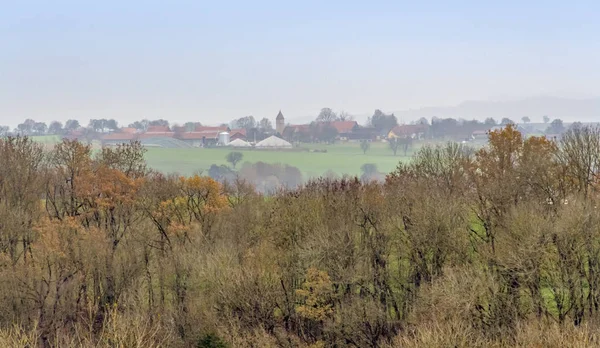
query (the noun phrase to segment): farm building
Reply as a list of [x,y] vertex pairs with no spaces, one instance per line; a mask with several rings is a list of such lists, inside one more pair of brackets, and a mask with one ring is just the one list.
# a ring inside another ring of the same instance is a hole
[[358,126],[360,127],[355,128],[352,132],[347,135],[347,140],[358,141],[366,140],[369,141],[373,141],[377,140],[379,136],[379,132],[376,128],[370,127],[364,127]]
[[242,140],[247,140],[246,129],[231,129],[230,134],[230,140],[240,139]]
[[126,143],[133,141],[138,140],[138,134],[134,133],[126,132],[121,132],[117,133],[113,133],[102,135],[100,139],[103,146],[111,146]]
[[476,140],[484,140],[488,138],[488,131],[486,130],[477,130],[472,133],[472,138]]
[[183,141],[189,144],[194,147],[212,146],[216,145],[219,139],[219,134],[223,132],[227,132],[230,130],[229,127],[211,127],[197,126],[193,131],[189,132],[180,132],[176,133],[175,138]]
[[271,149],[277,149],[292,148],[292,145],[288,142],[276,136],[271,136],[259,142],[255,145],[256,148]]
[[419,124],[414,125],[400,125],[395,127],[390,130],[387,136],[389,138],[406,138],[421,139],[426,133],[428,129],[428,125]]
[[298,142],[308,142],[312,141],[312,137],[310,125],[289,125],[284,128],[282,135],[284,139],[291,141]]
[[328,124],[335,129],[338,134],[336,138],[340,140],[348,140],[353,132],[354,132],[360,127],[356,121],[333,121]]
[[243,140],[238,138],[239,139],[235,139],[229,142],[228,146],[233,147],[244,147],[248,148],[253,146],[247,142]]

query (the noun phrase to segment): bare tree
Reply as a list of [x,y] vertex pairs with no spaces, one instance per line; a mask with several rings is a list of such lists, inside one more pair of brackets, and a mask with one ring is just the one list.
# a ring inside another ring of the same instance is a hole
[[573,182],[577,191],[586,196],[590,193],[591,186],[598,182],[600,170],[600,129],[589,127],[575,127],[568,130],[563,136],[560,142],[559,160],[565,171],[566,176],[571,179],[566,182]]
[[348,113],[344,111],[342,111],[339,113],[338,120],[341,121],[354,121],[354,116],[353,116]]
[[336,121],[339,119],[336,113],[330,108],[322,108],[319,114],[316,119],[317,122],[331,122]]
[[399,146],[399,143],[398,138],[394,137],[391,138],[387,140],[390,148],[393,152],[393,153],[395,157]]
[[364,140],[360,142],[360,146],[362,151],[363,151],[363,154],[367,154],[366,153],[370,148],[370,142],[366,140]]

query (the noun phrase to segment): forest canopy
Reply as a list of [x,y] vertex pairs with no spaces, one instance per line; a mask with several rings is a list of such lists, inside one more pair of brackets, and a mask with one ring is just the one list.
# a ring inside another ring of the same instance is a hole
[[[296,181],[266,196],[257,192],[255,183],[233,178],[222,184],[207,176],[164,175],[146,168],[142,144],[135,142],[96,151],[81,142],[64,140],[48,151],[26,137],[0,138],[0,329],[0,346],[236,347],[241,346],[270,347],[469,347],[597,345],[600,301],[600,213],[598,207],[600,155],[600,131],[592,127],[573,127],[557,142],[541,137],[524,138],[512,125],[490,132],[488,145],[477,151],[456,143],[421,148],[409,163],[402,163],[381,182],[351,178],[321,178],[297,187]],[[249,174],[267,171],[273,177],[295,169],[258,164],[241,166]]]

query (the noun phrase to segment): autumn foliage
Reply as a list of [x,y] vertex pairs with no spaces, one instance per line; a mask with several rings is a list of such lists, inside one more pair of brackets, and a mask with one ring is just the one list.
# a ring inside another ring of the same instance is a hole
[[98,150],[76,141],[65,140],[48,152],[26,138],[0,139],[0,308],[0,346],[70,347],[75,346],[115,347],[428,347],[597,346],[600,311],[600,214],[597,209],[600,160],[600,131],[587,128],[572,128],[559,143],[538,137],[525,138],[512,126],[489,133],[489,144],[477,151],[458,144],[422,148],[409,163],[402,164],[381,183],[350,178],[314,180],[295,190],[280,190],[266,197],[242,180],[230,180],[225,186],[206,176],[181,177],[154,172],[145,166],[143,148],[139,142]]

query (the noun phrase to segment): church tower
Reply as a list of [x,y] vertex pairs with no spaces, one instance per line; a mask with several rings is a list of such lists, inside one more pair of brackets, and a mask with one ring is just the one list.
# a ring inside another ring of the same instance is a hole
[[281,111],[282,110],[280,110],[276,118],[276,131],[280,136],[284,134],[283,133],[285,126],[285,122],[284,117]]

